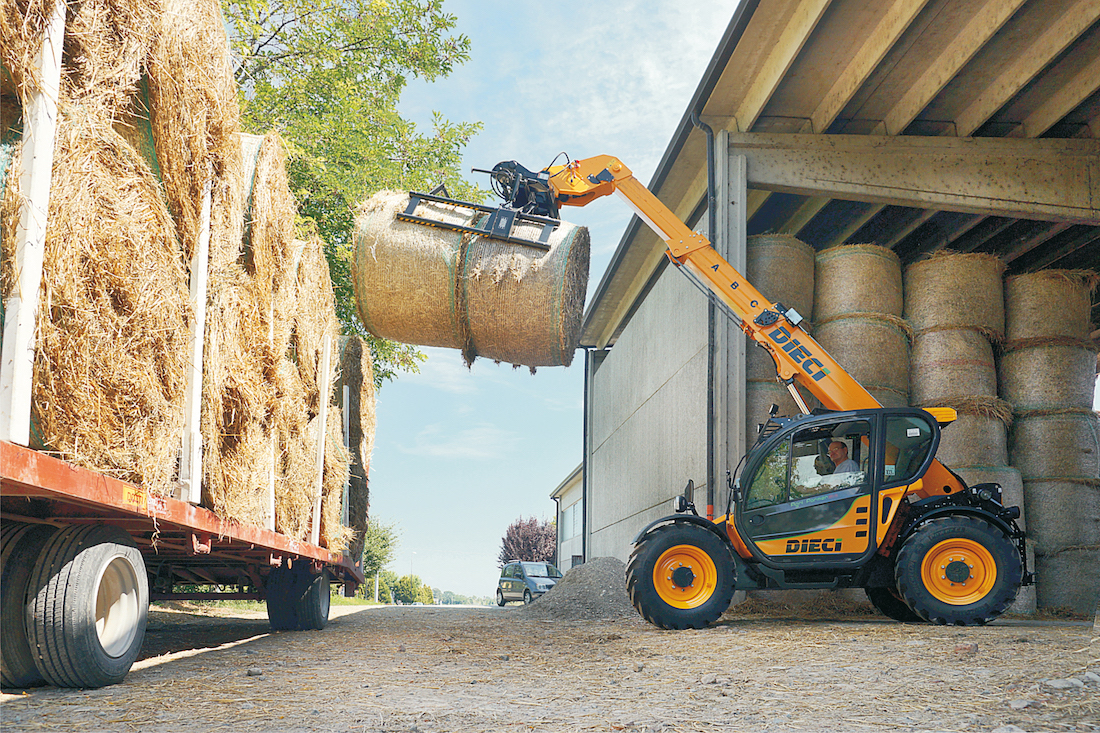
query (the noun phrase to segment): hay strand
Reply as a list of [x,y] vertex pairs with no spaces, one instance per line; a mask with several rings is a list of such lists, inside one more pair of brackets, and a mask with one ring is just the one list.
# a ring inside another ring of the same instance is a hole
[[903,312],[902,268],[898,256],[891,249],[871,244],[852,244],[827,249],[817,253],[815,259],[814,309],[813,318],[815,323],[838,316],[863,312],[885,313],[900,317]]

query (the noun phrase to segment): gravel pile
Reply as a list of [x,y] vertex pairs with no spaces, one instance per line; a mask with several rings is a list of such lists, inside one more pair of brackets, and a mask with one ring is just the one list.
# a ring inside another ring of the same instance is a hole
[[600,557],[569,570],[554,588],[528,605],[516,610],[531,617],[550,617],[563,620],[622,620],[641,619],[629,601],[625,586],[625,564],[615,557]]

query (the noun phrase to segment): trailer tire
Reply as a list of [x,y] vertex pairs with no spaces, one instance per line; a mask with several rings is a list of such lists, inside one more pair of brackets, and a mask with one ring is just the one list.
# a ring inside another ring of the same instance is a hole
[[24,620],[26,612],[27,593],[31,572],[39,554],[48,540],[57,530],[53,526],[9,522],[0,527],[0,609],[0,686],[7,688],[23,688],[45,684],[45,679],[37,668],[30,646]]
[[328,619],[331,603],[330,576],[327,570],[323,570],[319,575],[311,575],[307,570],[301,575],[300,584],[302,590],[297,599],[297,610],[298,628],[305,630],[321,630],[325,628]]
[[734,568],[730,550],[720,537],[707,529],[693,524],[678,523],[661,526],[645,534],[635,546],[628,564],[626,578],[628,594],[633,605],[646,620],[664,629],[704,628],[714,622],[728,609],[733,596]]
[[865,588],[866,594],[873,607],[883,615],[894,620],[905,623],[920,622],[924,621],[920,615],[913,611],[893,588]]
[[895,570],[898,591],[909,607],[923,618],[935,624],[965,626],[986,624],[1003,614],[1015,599],[1022,577],[1022,562],[1017,548],[1001,530],[978,518],[970,516],[952,516],[934,519],[918,527],[905,541],[898,554]]
[[298,628],[298,611],[294,596],[297,574],[294,570],[285,566],[273,567],[267,578],[265,586],[266,596],[266,603],[270,628],[274,631],[294,630]]
[[148,580],[143,559],[131,537],[119,528],[107,525],[78,525],[64,528],[50,538],[37,558],[31,575],[25,619],[28,636],[38,669],[49,683],[66,688],[96,688],[122,682],[139,653],[145,633],[149,601]]

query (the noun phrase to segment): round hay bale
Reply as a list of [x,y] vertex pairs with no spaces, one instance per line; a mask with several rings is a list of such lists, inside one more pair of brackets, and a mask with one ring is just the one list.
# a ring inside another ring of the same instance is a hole
[[843,315],[864,312],[887,313],[901,318],[903,312],[902,269],[898,256],[891,249],[871,244],[854,244],[830,248],[817,253],[815,259],[814,305],[813,320],[817,322]]
[[349,555],[357,561],[362,555],[369,516],[369,469],[374,440],[376,422],[374,374],[370,348],[358,335],[342,338],[340,377],[337,387],[340,402],[345,386],[348,391],[348,412],[350,464],[349,469],[349,523],[354,535],[349,544]]
[[984,335],[972,329],[944,329],[915,334],[910,361],[911,396],[914,403],[920,404],[953,395],[997,396],[997,373],[992,346]]
[[746,354],[746,379],[753,381],[774,381],[777,373],[775,363],[769,352],[764,347],[755,345],[753,341],[747,339]]
[[815,328],[815,339],[859,382],[868,390],[884,388],[908,395],[909,385],[909,343],[910,333],[904,321],[890,314],[860,313],[841,316],[819,322]]
[[[983,483],[998,483],[1002,489],[1002,504],[1007,507],[1019,507],[1021,514],[1017,521],[1021,528],[1026,529],[1026,518],[1023,477],[1015,467],[975,466],[967,466],[953,465],[949,467],[964,479],[968,486],[972,486]],[[1034,585],[1021,587],[1014,602],[1009,608],[1008,613],[1021,614],[1033,614],[1036,610],[1036,591]],[[1029,569],[1035,569],[1035,560],[1033,544],[1028,543],[1025,550]]]
[[[191,315],[186,277],[172,219],[164,205],[157,182],[143,159],[96,114],[73,106],[58,127],[38,315],[33,381],[32,420],[39,444],[70,461],[140,485],[154,495],[170,496],[182,431]],[[7,182],[3,204],[3,298],[7,297],[14,281],[12,247],[21,201],[17,174]],[[17,158],[11,170],[21,168]]]
[[1037,555],[1051,555],[1067,548],[1088,546],[1100,547],[1100,484],[1081,481],[1033,479],[1024,478],[1025,510],[1028,521],[1028,537],[1034,541]]
[[924,260],[909,265],[904,273],[905,317],[916,332],[942,328],[967,328],[979,330],[998,342],[1004,335],[1004,291],[1002,277],[1005,266],[1002,260],[992,255],[941,251]]
[[237,259],[241,242],[243,196],[242,187],[239,104],[221,6],[216,0],[175,0],[156,13],[154,40],[147,62],[148,109],[138,111],[149,120],[164,189],[188,262],[199,239],[205,185],[212,180],[211,235],[211,280]]
[[327,427],[322,479],[322,504],[319,535],[320,545],[335,553],[342,553],[347,550],[354,533],[352,529],[342,524],[343,502],[343,489],[349,478],[350,456],[343,439],[343,420],[341,408],[334,405],[329,407],[327,415]]
[[[363,204],[357,213],[355,234],[356,252],[353,275],[360,319],[374,335],[407,343],[461,349],[469,364],[478,356],[530,366],[569,365],[576,347],[588,275],[589,238],[587,229],[563,222],[551,236],[549,252],[438,228],[398,221],[393,217],[408,204],[408,194],[380,192]],[[422,201],[416,215],[467,226],[474,220],[470,209]],[[531,236],[538,230],[521,223],[515,230]]]
[[[802,413],[786,388],[773,380],[767,381],[747,381],[745,410],[746,426],[746,440],[748,447],[754,443],[758,435],[758,425],[769,420],[768,410],[773,403],[779,406],[777,417],[796,416]],[[806,397],[810,409],[816,406],[816,400]],[[802,394],[806,394],[803,389]]]
[[1013,464],[1028,478],[1090,478],[1100,480],[1100,420],[1095,412],[1087,410],[1046,414],[1027,414],[1017,416],[1012,429],[1011,456]]
[[1009,277],[1005,281],[1006,340],[1011,341],[1036,338],[1062,337],[1086,340],[1092,331],[1091,316],[1091,297],[1100,279],[1100,273],[1089,270],[1042,270],[1037,272]]
[[291,322],[291,337],[290,348],[294,354],[308,394],[308,408],[311,415],[319,413],[321,375],[319,370],[325,337],[331,337],[331,346],[329,370],[329,385],[334,383],[339,358],[338,341],[340,328],[335,309],[335,300],[323,243],[318,237],[312,237],[306,241],[297,268],[297,306]]
[[1095,385],[1095,354],[1091,342],[1077,343],[1057,343],[1019,348],[1005,352],[1001,358],[999,376],[1000,391],[1002,398],[1013,404],[1018,411],[1066,408],[1090,408],[1093,404]]
[[956,421],[943,428],[936,459],[950,468],[957,466],[974,466],[1005,467],[1009,465],[1007,442],[1007,430],[1005,422],[997,417],[979,414],[971,414],[960,412]]
[[1038,607],[1044,609],[1066,609],[1090,616],[1097,612],[1097,599],[1100,595],[1100,547],[1085,547],[1066,549],[1054,555],[1036,555],[1037,593]]
[[911,404],[908,395],[904,392],[884,387],[879,387],[875,388],[869,388],[868,391],[879,403],[883,407],[891,408],[900,407],[907,407]]
[[814,311],[814,251],[811,246],[790,235],[776,234],[761,234],[748,237],[746,245],[746,277],[761,294],[773,302],[779,302],[788,308],[793,307],[807,320],[812,318]]
[[275,492],[275,531],[304,541],[309,535],[313,503],[313,489],[316,455],[316,423],[311,424],[308,409],[308,392],[297,365],[289,359],[282,359],[278,367],[275,381],[278,406],[273,417],[273,429],[276,439]]

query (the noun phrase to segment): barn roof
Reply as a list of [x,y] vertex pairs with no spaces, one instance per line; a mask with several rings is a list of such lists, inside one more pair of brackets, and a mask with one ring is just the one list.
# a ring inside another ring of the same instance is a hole
[[[818,250],[846,243],[876,243],[892,248],[906,264],[941,249],[999,254],[1011,275],[1048,267],[1100,270],[1100,2],[1093,0],[744,0],[732,19],[648,187],[689,224],[698,217],[706,202],[706,137],[690,121],[694,109],[713,129],[729,131],[730,145],[748,156],[748,233],[791,232]],[[627,229],[585,314],[581,345],[599,348],[612,344],[665,262],[663,243],[635,218]],[[1093,322],[1100,321],[1099,297],[1093,307]]]

